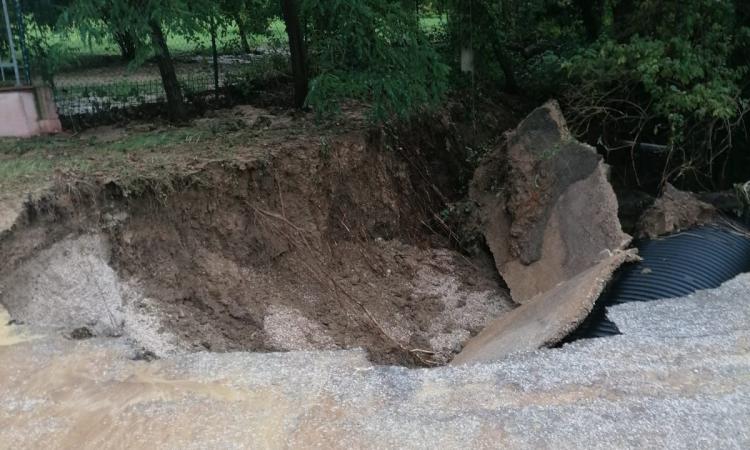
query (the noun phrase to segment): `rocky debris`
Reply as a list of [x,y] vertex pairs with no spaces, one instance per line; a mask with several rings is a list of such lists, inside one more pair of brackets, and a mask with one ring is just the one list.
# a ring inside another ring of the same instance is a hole
[[507,144],[490,155],[476,173],[471,188],[471,197],[479,206],[481,226],[500,273],[510,288],[513,299],[519,303],[524,303],[585,271],[599,262],[610,252],[626,248],[631,237],[623,233],[617,215],[617,199],[607,179],[607,167],[593,148],[575,140],[570,133],[557,103],[552,101],[534,111],[512,132],[507,135]]
[[579,341],[557,349],[546,349],[509,357],[501,362],[421,370],[374,366],[358,351],[271,353],[195,353],[148,362],[131,360],[133,351],[108,338],[74,342],[52,337],[0,348],[0,442],[10,448],[110,447],[115,443],[132,448],[426,448],[557,448],[561,449],[660,448],[750,448],[750,320],[750,276],[744,275],[716,290],[698,292],[690,298],[620,305],[610,310],[623,325],[624,336]]
[[725,191],[707,192],[698,192],[694,194],[699,200],[712,206],[719,212],[727,214],[734,214],[736,215],[742,211],[742,205],[735,190],[723,190]]
[[333,339],[326,332],[325,328],[320,324],[308,319],[299,311],[293,308],[282,305],[270,305],[267,314],[264,319],[264,331],[267,338],[266,344],[269,348],[281,351],[298,350],[326,350],[337,349]]
[[40,252],[9,273],[0,273],[0,301],[7,309],[13,318],[42,327],[63,328],[67,330],[86,328],[96,335],[112,336],[120,334],[124,318],[122,294],[118,277],[108,264],[109,252],[106,239],[99,235],[70,236]]
[[688,229],[714,221],[718,214],[717,210],[711,205],[700,200],[692,193],[678,190],[668,182],[661,195],[650,208],[645,211],[638,222],[636,230],[636,236],[641,238],[645,237],[654,238]]
[[613,274],[622,264],[637,260],[635,250],[618,251],[609,257],[574,277],[541,294],[491,323],[476,337],[470,340],[461,353],[454,358],[452,365],[470,363],[498,361],[514,353],[532,351],[559,343],[581,323],[589,315]]
[[89,339],[94,337],[93,333],[86,327],[81,327],[73,330],[70,334],[70,338],[74,340],[84,340]]
[[0,236],[7,231],[11,229],[14,224],[18,221],[22,214],[24,202],[22,198],[18,197],[0,199]]
[[617,196],[619,207],[618,214],[623,230],[631,235],[636,229],[638,222],[644,211],[652,206],[655,202],[656,198],[642,191],[638,190],[625,189],[617,192]]

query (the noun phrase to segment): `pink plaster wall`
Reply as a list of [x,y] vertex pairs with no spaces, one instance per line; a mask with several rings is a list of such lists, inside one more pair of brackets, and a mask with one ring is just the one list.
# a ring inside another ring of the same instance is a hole
[[53,133],[60,132],[62,128],[52,98],[51,93],[48,88],[21,88],[17,89],[0,90],[0,137],[28,137],[46,133]]

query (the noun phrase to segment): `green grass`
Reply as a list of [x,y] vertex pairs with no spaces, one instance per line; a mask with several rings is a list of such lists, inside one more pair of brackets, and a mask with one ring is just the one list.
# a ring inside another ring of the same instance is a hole
[[[215,134],[208,128],[199,125],[191,127],[170,127],[149,131],[131,131],[121,128],[114,128],[114,134],[108,136],[106,130],[97,130],[79,135],[69,135],[45,136],[26,139],[0,139],[0,196],[32,191],[47,184],[59,175],[80,178],[91,176],[107,176],[125,181],[146,178],[158,178],[171,172],[174,168],[200,157],[208,158],[231,155],[230,143],[233,139],[225,133]],[[240,142],[248,143],[248,136],[237,137]]]
[[[49,43],[53,45],[60,45],[66,60],[62,65],[69,68],[80,67],[82,62],[86,63],[93,57],[111,56],[115,57],[119,56],[119,50],[115,42],[108,38],[101,40],[84,40],[83,36],[77,31],[72,31],[65,33],[54,33]],[[171,51],[174,55],[196,54],[210,54],[210,36],[207,32],[190,38],[181,34],[168,32],[167,40]],[[285,25],[282,20],[276,19],[270,24],[266,33],[262,34],[254,34],[249,37],[251,47],[258,47],[272,45],[283,45],[287,40]],[[217,45],[221,53],[230,53],[239,51],[239,34],[236,25],[232,24],[221,31],[217,40]],[[437,31],[445,27],[447,20],[446,15],[435,15],[420,18],[420,23],[424,31],[429,33]]]
[[15,180],[36,178],[41,174],[50,172],[54,167],[54,162],[42,159],[12,159],[5,161],[0,160],[0,180],[8,181]]
[[199,130],[188,128],[177,128],[156,132],[130,135],[118,141],[107,144],[102,147],[103,151],[127,153],[128,152],[148,151],[177,144],[188,144],[198,142],[209,134],[203,130]]

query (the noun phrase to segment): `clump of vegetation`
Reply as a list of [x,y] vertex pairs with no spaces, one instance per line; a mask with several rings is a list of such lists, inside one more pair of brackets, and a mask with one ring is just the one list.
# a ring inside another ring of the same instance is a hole
[[727,154],[732,151],[737,133],[744,130],[743,118],[748,110],[747,92],[748,72],[744,53],[750,34],[749,21],[738,12],[742,2],[705,0],[663,1],[621,1],[612,11],[603,34],[592,44],[577,49],[563,64],[572,86],[567,93],[569,105],[580,130],[595,130],[604,145],[614,148],[628,140],[635,146],[641,142],[654,143],[661,147],[669,160],[665,165],[663,181],[692,177],[700,182],[724,184],[721,165],[728,162]]

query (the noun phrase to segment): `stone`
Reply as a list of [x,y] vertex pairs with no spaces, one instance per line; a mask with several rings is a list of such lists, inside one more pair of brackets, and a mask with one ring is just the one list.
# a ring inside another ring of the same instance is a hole
[[462,352],[455,357],[451,364],[456,365],[499,361],[515,353],[528,352],[557,344],[578,327],[591,312],[596,301],[602,293],[616,270],[623,264],[637,259],[635,250],[616,252],[607,258],[569,280],[535,297],[509,313],[502,316],[490,324],[476,337],[468,341]]
[[674,233],[712,222],[719,216],[715,207],[698,199],[693,193],[681,191],[667,183],[661,195],[650,208],[645,211],[639,220],[636,229],[636,236],[642,238],[652,238]]

